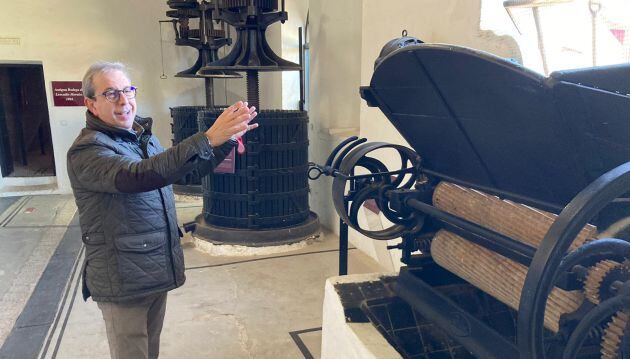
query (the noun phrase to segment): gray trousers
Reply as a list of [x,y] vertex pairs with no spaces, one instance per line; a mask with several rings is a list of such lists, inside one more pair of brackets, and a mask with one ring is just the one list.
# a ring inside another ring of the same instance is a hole
[[106,302],[97,302],[98,306],[101,311],[105,323],[111,358],[116,359],[150,359],[158,358],[159,352],[159,343],[166,309],[167,291],[131,301],[118,303]]

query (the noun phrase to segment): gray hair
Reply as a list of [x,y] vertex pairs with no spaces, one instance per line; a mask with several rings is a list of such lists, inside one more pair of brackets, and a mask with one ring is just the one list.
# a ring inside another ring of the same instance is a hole
[[110,62],[100,61],[91,65],[86,72],[82,80],[82,90],[84,97],[90,98],[94,98],[95,92],[93,81],[94,76],[101,73],[107,73],[113,71],[121,71],[126,77],[130,79],[129,73],[127,67],[123,63],[119,62]]

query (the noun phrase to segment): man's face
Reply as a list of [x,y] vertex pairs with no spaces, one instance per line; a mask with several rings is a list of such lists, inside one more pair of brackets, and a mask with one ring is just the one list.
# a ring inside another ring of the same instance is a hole
[[111,102],[101,95],[106,91],[111,90],[122,90],[127,87],[131,86],[130,80],[126,77],[124,73],[118,70],[114,70],[103,73],[98,73],[93,78],[93,84],[95,91],[95,99],[85,98],[84,103],[92,113],[104,122],[115,127],[127,129],[131,130],[136,113],[136,103],[135,99],[128,99],[124,94],[120,93],[117,101]]

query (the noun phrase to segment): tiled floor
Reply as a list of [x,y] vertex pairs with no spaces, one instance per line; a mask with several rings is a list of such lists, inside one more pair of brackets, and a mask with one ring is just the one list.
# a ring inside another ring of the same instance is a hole
[[4,342],[13,327],[15,322],[32,293],[41,275],[49,263],[50,258],[69,228],[76,227],[76,223],[71,223],[76,209],[72,196],[27,196],[18,198],[0,198],[0,209],[4,209],[0,216],[0,343]]
[[[266,256],[232,257],[211,256],[196,249],[190,240],[185,242],[187,283],[182,287],[169,293],[160,358],[319,358],[320,332],[325,278],[336,275],[338,266],[337,237],[326,232],[320,239],[298,250]],[[1,200],[0,210],[6,207],[0,217],[0,271],[0,295],[3,311],[4,335],[0,337],[0,358],[109,358],[104,326],[97,305],[90,300],[83,302],[78,284],[78,273],[83,254],[76,224],[72,219],[76,210],[71,196],[40,196]],[[381,270],[375,262],[357,250],[350,250],[349,269],[351,273],[377,272]],[[178,219],[186,223],[200,212],[201,201],[178,201]],[[31,272],[29,279],[20,275],[24,272]],[[63,282],[58,278],[64,272]]]

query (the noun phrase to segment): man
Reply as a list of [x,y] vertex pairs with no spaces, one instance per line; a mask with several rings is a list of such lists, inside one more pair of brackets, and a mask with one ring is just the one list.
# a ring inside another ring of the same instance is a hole
[[136,88],[132,85],[124,64],[99,62],[89,68],[83,79],[84,102],[87,107],[85,126],[67,153],[68,172],[78,208],[81,228],[86,251],[83,272],[83,294],[85,299],[91,296],[102,312],[112,358],[157,358],[159,353],[159,340],[166,307],[167,292],[182,285],[185,281],[183,253],[180,244],[180,232],[177,225],[174,200],[171,184],[195,168],[204,176],[220,163],[236,144],[235,139],[258,125],[249,123],[256,115],[255,109],[240,101],[224,111],[207,131],[196,134],[167,150],[163,149],[151,131],[152,119],[136,117]]

